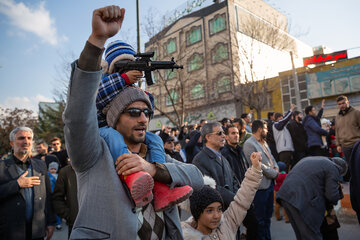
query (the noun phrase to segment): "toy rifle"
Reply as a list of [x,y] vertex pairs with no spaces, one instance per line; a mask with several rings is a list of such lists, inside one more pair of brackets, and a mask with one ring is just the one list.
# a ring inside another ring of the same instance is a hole
[[154,84],[151,74],[152,71],[159,69],[183,69],[183,65],[176,65],[176,63],[173,58],[169,61],[152,61],[150,58],[154,56],[154,52],[147,52],[143,53],[138,53],[135,55],[136,59],[135,61],[123,60],[118,61],[114,64],[115,72],[119,72],[121,74],[125,72],[130,70],[134,70],[143,71],[145,74],[145,78],[148,86]]

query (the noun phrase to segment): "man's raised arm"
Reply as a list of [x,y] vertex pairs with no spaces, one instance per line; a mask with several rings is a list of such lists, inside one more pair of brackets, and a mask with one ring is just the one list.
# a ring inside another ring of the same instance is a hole
[[124,18],[125,10],[117,6],[110,6],[94,10],[92,21],[92,32],[82,52],[78,61],[72,64],[71,77],[68,92],[67,104],[63,115],[64,121],[64,131],[67,148],[72,161],[72,165],[76,171],[81,172],[90,168],[95,164],[103,150],[100,144],[100,138],[98,129],[97,114],[95,103],[96,94],[98,89],[100,79],[102,74],[100,70],[101,57],[104,49],[104,45],[107,39],[115,35],[120,29]]

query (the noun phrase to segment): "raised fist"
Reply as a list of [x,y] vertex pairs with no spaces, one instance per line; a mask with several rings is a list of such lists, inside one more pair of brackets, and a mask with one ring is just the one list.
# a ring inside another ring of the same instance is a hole
[[107,39],[115,35],[121,29],[122,23],[124,19],[125,13],[125,9],[113,5],[109,6],[103,8],[97,9],[93,11],[92,24],[92,32],[89,38],[89,42],[98,47],[103,48],[105,43]]

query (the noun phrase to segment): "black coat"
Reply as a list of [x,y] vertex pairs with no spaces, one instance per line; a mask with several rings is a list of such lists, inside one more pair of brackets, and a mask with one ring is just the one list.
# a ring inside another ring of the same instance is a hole
[[300,152],[307,152],[307,135],[303,125],[295,120],[290,120],[290,121],[287,126],[287,127],[289,131],[293,142],[294,148],[295,151]]
[[174,151],[170,151],[166,149],[165,148],[165,153],[167,154],[172,158],[181,162],[185,162],[184,161],[179,152]]
[[360,223],[360,191],[359,193],[360,185],[360,140],[354,145],[350,160],[350,164],[349,168],[351,172],[350,187],[350,196],[352,207],[356,212],[357,214],[359,225]]
[[201,135],[200,131],[196,131],[190,139],[190,141],[186,144],[185,149],[187,163],[192,163],[194,157],[201,151],[203,147],[203,143],[199,143],[198,141]]
[[236,148],[235,148],[227,144],[221,149],[221,151],[222,155],[227,159],[236,177],[240,184],[242,182],[245,176],[245,173],[249,166],[247,161],[240,146],[238,144]]
[[52,196],[52,200],[53,208],[56,213],[59,217],[64,218],[69,226],[73,226],[74,223],[77,216],[78,211],[77,188],[77,184],[76,175],[71,165],[68,165],[61,169],[58,176]]
[[[21,240],[26,239],[26,224],[25,213],[26,203],[23,189],[19,187],[17,180],[20,176],[14,160],[12,156],[8,157],[10,158],[0,161],[0,239],[13,240]],[[40,180],[40,186],[33,186],[34,194],[32,230],[32,238],[40,238],[45,237],[47,225],[55,225],[56,219],[51,208],[51,188],[46,166],[44,161],[32,158],[30,160],[33,171],[33,176],[38,176]]]
[[224,203],[225,211],[229,205],[233,200],[236,193],[239,188],[239,184],[233,172],[229,163],[225,157],[219,158],[210,148],[204,147],[194,158],[192,163],[199,168],[200,171],[205,175],[210,177],[214,179],[216,183],[216,188],[220,193],[223,199]]
[[337,202],[342,196],[339,190],[340,172],[339,168],[332,161],[325,157],[317,156],[313,157],[307,157],[298,162],[294,168],[290,171],[276,195],[276,199],[288,202],[290,204],[299,211],[302,218],[309,228],[313,230],[315,233],[320,231],[320,227],[323,221],[326,208],[326,201],[335,206]]

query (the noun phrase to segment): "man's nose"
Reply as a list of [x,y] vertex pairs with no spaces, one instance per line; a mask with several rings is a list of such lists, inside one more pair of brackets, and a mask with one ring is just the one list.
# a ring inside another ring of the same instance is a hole
[[143,111],[138,119],[139,122],[146,122],[144,123],[148,122],[148,119],[145,115]]

